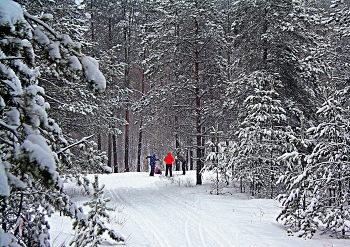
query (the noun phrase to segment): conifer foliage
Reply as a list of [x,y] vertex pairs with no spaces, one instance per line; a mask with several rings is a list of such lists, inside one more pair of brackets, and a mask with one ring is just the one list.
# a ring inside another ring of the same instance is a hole
[[[315,114],[318,124],[308,129],[306,139],[301,135],[299,148],[297,152],[284,154],[281,158],[286,160],[289,164],[289,168],[279,180],[287,185],[287,193],[281,194],[279,198],[284,208],[276,219],[288,226],[290,232],[296,232],[298,236],[311,238],[319,230],[326,232],[333,236],[344,238],[349,238],[349,198],[348,194],[350,181],[349,174],[349,106],[348,95],[349,91],[348,84],[348,45],[343,45],[349,35],[349,24],[348,19],[349,9],[344,1],[334,0],[328,12],[324,17],[324,32],[328,32],[320,43],[316,53],[322,60],[323,65],[318,67],[320,75],[315,78],[324,84],[318,89],[324,101]],[[341,53],[337,52],[342,49]]]
[[250,76],[246,78],[248,85],[251,85],[254,91],[248,96],[244,102],[246,112],[240,128],[237,132],[238,143],[235,151],[237,158],[235,162],[236,164],[234,168],[236,178],[240,180],[245,179],[250,180],[250,190],[252,195],[263,196],[273,198],[276,192],[275,183],[280,174],[283,169],[276,158],[280,156],[282,153],[291,148],[286,143],[287,138],[285,124],[286,119],[285,112],[280,103],[277,92],[274,90],[274,86],[278,84],[278,80],[264,71],[256,71]]
[[79,222],[85,223],[83,215],[63,192],[63,185],[57,169],[64,164],[58,155],[67,142],[63,137],[59,126],[48,115],[49,104],[44,99],[45,91],[38,83],[40,76],[40,68],[35,66],[39,59],[44,63],[49,63],[54,67],[58,75],[72,75],[75,79],[87,82],[92,90],[99,92],[105,89],[105,78],[99,70],[96,60],[81,53],[78,44],[74,43],[68,36],[57,33],[42,20],[23,11],[20,5],[10,0],[0,0],[0,128],[0,219],[1,229],[0,234],[1,246],[50,246],[49,226],[44,216],[50,216],[56,209],[71,217],[76,218]]
[[82,225],[77,221],[74,223],[74,227],[80,231],[71,242],[71,245],[79,247],[82,246],[91,246],[95,247],[100,245],[104,239],[102,238],[103,233],[107,232],[110,237],[118,242],[125,241],[125,238],[114,230],[108,228],[103,220],[110,218],[106,211],[110,211],[114,209],[108,207],[107,204],[110,200],[108,198],[104,198],[104,194],[103,190],[105,186],[103,184],[100,188],[98,177],[98,175],[95,175],[95,181],[92,183],[93,187],[93,194],[92,198],[88,202],[84,203],[84,206],[89,206],[91,210],[88,212],[87,221],[89,222],[86,226]]
[[348,87],[345,90],[337,91],[330,96],[328,98],[317,112],[323,121],[318,126],[310,128],[308,131],[313,138],[315,145],[311,154],[306,157],[307,163],[302,173],[292,178],[288,188],[290,193],[281,198],[284,208],[278,218],[284,219],[286,224],[290,226],[292,230],[297,231],[299,236],[306,236],[311,238],[317,229],[327,232],[340,237],[346,237],[349,231],[350,215],[348,201],[349,203],[350,166],[349,157],[350,153],[349,124],[349,114],[348,109],[344,107],[347,98],[343,95],[347,93]]

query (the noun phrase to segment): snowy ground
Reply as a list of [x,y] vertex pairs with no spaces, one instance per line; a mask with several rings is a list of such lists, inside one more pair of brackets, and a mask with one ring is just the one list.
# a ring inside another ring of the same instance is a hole
[[[185,176],[175,174],[174,179],[170,180],[162,178],[158,175],[150,178],[147,173],[128,173],[104,175],[99,176],[100,184],[106,184],[105,195],[111,198],[111,205],[116,210],[111,213],[111,223],[114,229],[119,231],[127,238],[126,246],[135,247],[147,246],[152,247],[198,247],[202,246],[213,247],[286,247],[341,247],[350,246],[350,240],[340,240],[318,235],[311,240],[301,239],[295,236],[288,236],[283,226],[274,221],[280,210],[278,201],[263,199],[254,199],[246,194],[237,193],[233,187],[229,191],[233,194],[215,195],[210,195],[210,174],[206,175],[202,186],[195,186],[195,172],[191,171]],[[68,219],[56,215],[50,219],[52,247],[62,246],[61,244],[68,241],[73,233]],[[82,205],[82,198],[76,197],[78,205]],[[104,246],[112,245],[112,241],[107,241]]]

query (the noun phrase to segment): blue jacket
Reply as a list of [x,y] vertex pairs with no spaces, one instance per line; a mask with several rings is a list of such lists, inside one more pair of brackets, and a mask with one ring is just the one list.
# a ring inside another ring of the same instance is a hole
[[151,156],[147,156],[146,159],[149,158],[150,160],[150,166],[153,167],[155,166],[155,162],[160,159],[156,158],[156,156],[154,155]]

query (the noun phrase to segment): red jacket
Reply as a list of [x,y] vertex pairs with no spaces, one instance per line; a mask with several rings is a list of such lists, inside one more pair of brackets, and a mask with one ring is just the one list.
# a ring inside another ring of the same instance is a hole
[[171,152],[168,152],[167,156],[164,158],[165,163],[169,165],[173,163],[174,161],[174,159],[172,155],[171,156]]

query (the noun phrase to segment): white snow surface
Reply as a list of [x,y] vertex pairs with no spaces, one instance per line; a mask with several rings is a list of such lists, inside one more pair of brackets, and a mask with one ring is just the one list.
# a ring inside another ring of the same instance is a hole
[[8,182],[5,169],[5,166],[3,165],[1,157],[0,158],[0,190],[0,196],[9,196],[10,192],[10,189],[8,185]]
[[7,25],[11,28],[11,32],[15,30],[15,26],[13,25],[18,22],[22,22],[24,23],[25,21],[21,7],[19,4],[11,0],[0,0],[0,23],[7,23]]
[[85,56],[81,58],[81,62],[83,69],[84,67],[84,72],[86,77],[89,82],[93,82],[93,88],[95,91],[102,92],[105,90],[106,86],[106,81],[104,76],[99,69],[99,66],[97,60],[89,56]]
[[[281,208],[277,201],[270,199],[255,199],[247,194],[241,193],[233,185],[224,191],[231,193],[221,195],[210,195],[212,174],[206,173],[203,178],[203,185],[195,186],[195,171],[190,171],[184,176],[174,172],[173,181],[158,175],[151,177],[146,173],[126,173],[103,175],[99,175],[99,182],[106,185],[105,195],[111,199],[110,204],[115,210],[110,213],[111,219],[110,226],[126,238],[125,246],[134,247],[241,247],[329,247],[350,246],[350,240],[334,239],[327,236],[318,234],[311,240],[288,235],[284,226],[275,220]],[[70,220],[59,216],[56,214],[49,219],[51,227],[51,246],[59,246],[64,242],[69,242],[72,234]],[[111,240],[106,240],[102,246],[119,245]],[[77,205],[81,206],[84,202],[83,197],[76,197]]]

